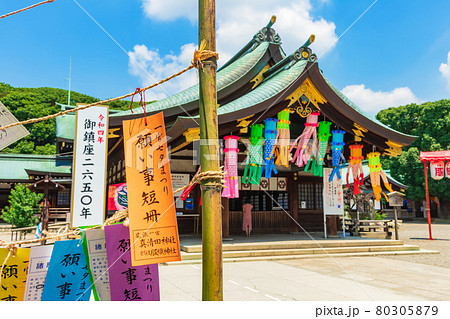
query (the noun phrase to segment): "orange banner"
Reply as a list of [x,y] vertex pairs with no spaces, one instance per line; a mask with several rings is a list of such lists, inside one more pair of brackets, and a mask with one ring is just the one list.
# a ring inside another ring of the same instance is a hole
[[176,216],[170,171],[163,114],[162,112],[147,118],[147,126],[144,118],[127,121],[123,121],[126,175],[128,194],[128,203],[130,238],[132,265],[136,266],[182,260],[181,259]]

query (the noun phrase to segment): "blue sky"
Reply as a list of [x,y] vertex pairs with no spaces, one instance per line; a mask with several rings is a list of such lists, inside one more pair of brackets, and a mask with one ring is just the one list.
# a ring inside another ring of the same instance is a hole
[[[450,18],[450,1],[442,0],[432,2],[389,0],[277,0],[217,0],[217,44],[221,64],[248,42],[256,31],[266,25],[272,14],[278,15],[274,28],[281,37],[285,51],[290,53],[303,43],[312,32],[316,35],[316,41],[311,47],[319,56],[319,65],[328,79],[358,105],[372,114],[385,107],[415,102],[432,101],[450,97]],[[72,90],[91,95],[102,99],[122,95],[167,76],[188,65],[198,41],[197,20],[197,1],[185,0],[55,0],[55,2],[0,20],[0,81],[19,87],[37,87],[46,86],[68,89],[69,59],[72,59]],[[187,75],[149,93],[147,100],[173,94],[197,81],[195,70]],[[41,0],[17,0],[13,1],[0,1],[0,15],[35,3]],[[80,5],[113,37],[114,41],[82,10]],[[349,26],[372,4],[371,8],[348,30]]]

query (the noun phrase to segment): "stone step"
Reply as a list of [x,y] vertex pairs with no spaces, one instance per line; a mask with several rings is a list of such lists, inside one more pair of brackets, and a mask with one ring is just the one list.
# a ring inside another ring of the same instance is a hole
[[[271,261],[288,260],[297,259],[320,258],[324,258],[331,257],[335,258],[342,257],[366,257],[375,256],[404,255],[427,254],[438,254],[441,252],[437,251],[425,250],[421,249],[419,250],[393,251],[369,252],[340,253],[324,254],[300,255],[271,256],[255,257],[231,258],[223,258],[223,263],[236,262],[266,261]],[[195,259],[191,260],[184,260],[175,262],[163,263],[163,265],[169,265],[167,266],[175,265],[180,265],[199,264],[203,263],[201,259]]]
[[[222,246],[223,251],[237,251],[266,250],[289,249],[300,249],[317,248],[319,244],[322,248],[343,247],[356,247],[379,246],[396,246],[405,244],[402,240],[386,240],[378,239],[374,240],[366,239],[360,239],[352,240],[319,240],[315,241],[309,240],[282,241],[272,242],[233,243],[232,244],[224,243]],[[202,245],[181,245],[181,250],[190,253],[198,253],[202,251]]]
[[[323,249],[319,247],[304,249],[289,249],[267,250],[269,249],[261,250],[237,251],[223,251],[223,258],[235,258],[258,257],[286,256],[295,255],[308,255],[325,254],[348,253],[374,252],[391,251],[406,251],[419,250],[419,247],[414,245],[398,245],[394,246],[374,246],[352,247],[328,247]],[[187,260],[202,259],[202,253],[188,253],[182,252],[181,256],[183,260]]]

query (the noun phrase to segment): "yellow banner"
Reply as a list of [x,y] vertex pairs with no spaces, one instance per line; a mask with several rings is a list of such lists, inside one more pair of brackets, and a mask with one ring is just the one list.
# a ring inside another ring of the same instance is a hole
[[181,260],[176,216],[167,148],[163,112],[147,117],[147,121],[143,118],[123,122],[126,175],[128,194],[128,205],[131,253],[133,266],[152,264]]
[[[30,248],[18,248],[15,254],[11,253],[5,265],[1,274],[0,297],[0,301],[24,301],[24,295],[28,268],[30,253]],[[0,267],[4,263],[9,251],[5,248],[0,248]]]

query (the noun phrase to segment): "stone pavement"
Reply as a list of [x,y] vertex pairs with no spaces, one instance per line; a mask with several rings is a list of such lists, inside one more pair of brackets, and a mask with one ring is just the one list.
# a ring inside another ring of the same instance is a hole
[[[445,268],[437,267],[375,257],[357,257],[351,258],[296,260],[277,262],[262,261],[258,262],[240,262],[224,264],[224,300],[231,301],[271,301],[280,300],[321,301],[325,300],[360,301],[387,301],[450,300],[450,272]],[[201,265],[181,265],[173,266],[159,266],[160,278],[161,301],[188,301],[201,300],[201,290],[202,284]]]

